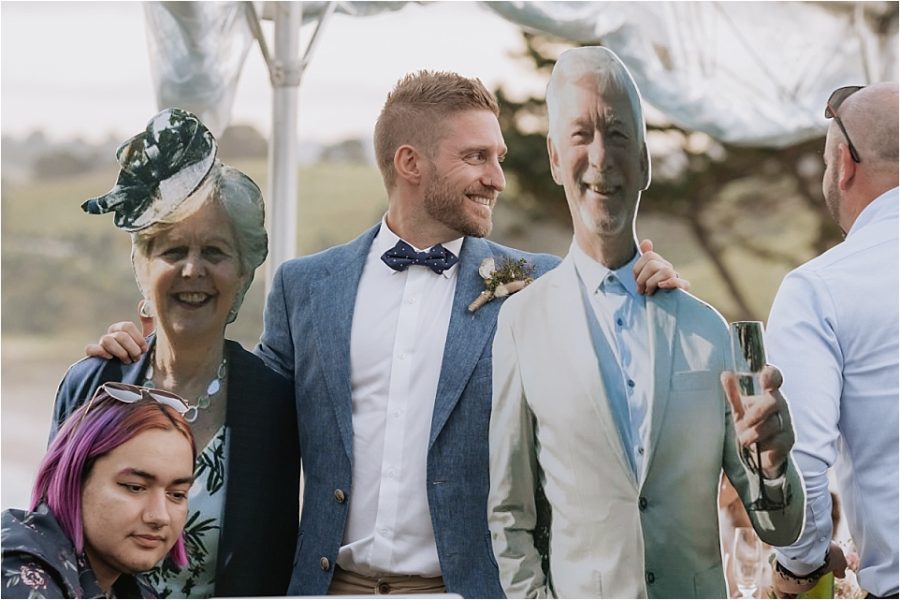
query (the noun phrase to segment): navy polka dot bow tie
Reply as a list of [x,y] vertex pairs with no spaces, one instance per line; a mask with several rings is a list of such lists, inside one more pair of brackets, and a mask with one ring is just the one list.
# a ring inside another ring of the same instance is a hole
[[387,251],[381,256],[381,260],[392,269],[398,271],[404,271],[411,265],[419,265],[427,267],[438,274],[451,267],[458,262],[458,257],[441,245],[436,245],[426,252],[417,252],[411,245],[399,239],[395,246]]

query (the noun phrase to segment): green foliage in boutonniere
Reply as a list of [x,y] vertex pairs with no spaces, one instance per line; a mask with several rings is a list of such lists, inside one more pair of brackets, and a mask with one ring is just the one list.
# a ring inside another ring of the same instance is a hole
[[498,269],[493,258],[488,258],[483,260],[479,268],[479,275],[484,279],[485,289],[468,307],[469,312],[474,312],[482,306],[495,298],[501,298],[520,291],[534,280],[533,273],[535,268],[523,258],[515,260],[510,258],[505,259]]

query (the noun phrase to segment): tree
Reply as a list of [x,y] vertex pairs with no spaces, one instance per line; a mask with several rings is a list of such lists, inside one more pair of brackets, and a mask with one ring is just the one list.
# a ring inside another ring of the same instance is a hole
[[265,137],[253,126],[244,124],[236,124],[228,127],[218,139],[220,158],[228,160],[251,158],[266,158],[268,149],[268,143]]
[[[739,147],[719,142],[702,133],[688,131],[664,121],[650,121],[647,137],[653,164],[652,187],[642,194],[640,214],[656,213],[686,226],[694,243],[714,269],[736,307],[735,319],[760,319],[747,297],[752,282],[742,281],[739,265],[727,256],[738,254],[793,267],[840,241],[840,231],[832,221],[821,198],[822,138],[781,149]],[[513,202],[536,217],[551,217],[567,224],[570,218],[562,188],[552,181],[546,150],[547,117],[543,98],[528,98],[516,103],[499,88],[496,92],[501,111],[500,121],[509,151],[503,168],[514,182]],[[572,45],[544,35],[523,33],[526,44],[524,58],[548,78],[559,52]],[[814,235],[800,243],[787,243],[797,222],[808,223]]]
[[319,159],[321,162],[348,163],[366,164],[370,162],[369,155],[369,151],[370,145],[360,139],[346,139],[323,148]]

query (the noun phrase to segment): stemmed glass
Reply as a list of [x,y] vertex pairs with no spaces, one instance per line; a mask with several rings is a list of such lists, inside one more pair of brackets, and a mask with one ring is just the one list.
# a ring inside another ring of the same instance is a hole
[[751,527],[736,527],[732,555],[732,564],[734,575],[734,579],[743,598],[754,598],[758,588],[758,579],[762,563],[763,553],[762,542]]
[[[749,397],[761,395],[764,391],[761,381],[761,374],[766,364],[766,355],[764,341],[763,324],[758,321],[737,321],[730,325],[733,367],[743,401]],[[744,449],[745,459],[754,465],[759,485],[759,497],[747,508],[758,511],[770,511],[781,507],[766,497],[761,462],[761,452],[757,444],[753,444],[752,450]],[[750,407],[745,405],[745,409]]]

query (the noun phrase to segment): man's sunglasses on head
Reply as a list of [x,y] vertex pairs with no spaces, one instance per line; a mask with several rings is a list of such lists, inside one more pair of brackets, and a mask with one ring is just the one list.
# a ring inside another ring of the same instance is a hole
[[845,100],[858,91],[866,86],[844,86],[833,91],[826,103],[825,114],[824,116],[829,119],[833,118],[847,140],[851,157],[856,164],[861,162],[859,155],[842,121],[837,113],[838,110]]

